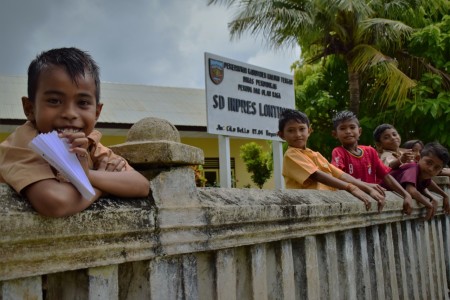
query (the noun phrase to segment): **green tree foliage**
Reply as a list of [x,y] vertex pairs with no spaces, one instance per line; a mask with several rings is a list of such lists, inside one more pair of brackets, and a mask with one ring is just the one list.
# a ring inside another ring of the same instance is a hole
[[[276,47],[297,43],[301,46],[304,63],[311,63],[335,55],[345,62],[348,80],[349,100],[348,106],[353,112],[359,113],[361,98],[361,91],[372,90],[368,95],[376,95],[380,103],[387,105],[394,100],[400,108],[407,96],[409,89],[415,85],[414,81],[398,68],[398,62],[392,55],[403,49],[404,43],[413,31],[413,26],[422,26],[429,23],[430,19],[440,17],[448,8],[448,1],[443,0],[289,0],[209,0],[209,4],[223,4],[236,8],[235,18],[228,24],[232,38],[239,38],[246,32],[253,34],[262,34],[268,41],[271,46]],[[373,80],[369,86],[361,85],[361,81],[369,79]],[[403,53],[407,59],[407,53]]]
[[271,177],[272,171],[272,157],[270,152],[265,152],[261,146],[254,142],[249,143],[245,144],[240,147],[240,156],[243,160],[246,166],[247,170],[251,175],[252,181],[260,188],[262,188],[266,181]]
[[[373,145],[372,133],[375,127],[383,123],[389,123],[394,125],[400,133],[403,141],[417,138],[427,142],[437,140],[450,149],[450,134],[446,126],[450,120],[450,95],[448,85],[450,58],[450,16],[444,16],[440,22],[434,23],[415,31],[405,43],[407,51],[413,59],[409,64],[399,66],[412,77],[418,77],[417,84],[410,92],[401,107],[394,101],[381,107],[379,95],[373,94],[371,100],[364,102],[360,109],[359,118],[363,129],[360,144]],[[338,143],[331,138],[330,133],[332,129],[331,118],[338,111],[347,107],[348,91],[345,84],[346,76],[345,64],[337,57],[311,65],[309,64],[296,65],[295,79],[296,89],[296,104],[299,109],[305,111],[310,117],[314,131],[309,140],[309,147],[321,151],[328,159],[332,148]],[[368,87],[361,92],[365,98],[371,86],[370,81],[362,81],[363,86]]]

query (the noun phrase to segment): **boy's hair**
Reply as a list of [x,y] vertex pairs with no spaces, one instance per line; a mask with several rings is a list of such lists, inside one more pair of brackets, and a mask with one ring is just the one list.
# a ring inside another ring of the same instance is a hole
[[338,112],[332,119],[333,124],[333,128],[336,130],[340,123],[344,122],[345,121],[354,120],[357,124],[359,127],[359,121],[357,117],[354,113],[350,111],[344,110],[345,111]]
[[395,129],[395,127],[393,125],[389,124],[382,124],[378,126],[377,126],[373,133],[373,137],[375,141],[376,142],[380,142],[380,139],[383,132],[388,129]]
[[85,72],[89,72],[93,78],[95,83],[96,91],[95,95],[97,104],[99,102],[100,96],[100,90],[99,67],[89,54],[76,48],[72,47],[73,48],[63,48],[53,49],[40,53],[30,64],[28,70],[28,98],[33,102],[35,99],[40,74],[46,69],[53,66],[64,66],[68,74],[75,84],[78,76],[85,76]]
[[407,149],[411,149],[417,144],[421,145],[422,148],[424,148],[424,145],[422,141],[417,139],[413,140],[410,140],[406,142],[402,145],[402,148]]
[[306,114],[302,112],[295,110],[290,109],[286,109],[281,112],[279,120],[279,131],[283,131],[285,126],[288,121],[294,120],[300,123],[304,123],[305,124],[309,127],[310,126],[310,122]]
[[447,149],[439,143],[437,142],[430,142],[425,145],[420,154],[422,158],[423,157],[426,156],[433,155],[437,157],[442,161],[444,166],[448,164],[449,160],[449,153]]

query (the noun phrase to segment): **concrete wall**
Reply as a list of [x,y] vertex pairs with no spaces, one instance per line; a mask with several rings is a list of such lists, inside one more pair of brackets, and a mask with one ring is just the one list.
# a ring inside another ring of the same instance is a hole
[[433,220],[426,222],[419,220],[424,210],[416,205],[411,216],[401,214],[402,199],[390,192],[383,213],[377,213],[375,204],[371,211],[365,211],[363,204],[347,192],[300,190],[273,191],[253,189],[197,189],[194,185],[194,175],[189,167],[164,168],[151,180],[152,196],[146,199],[126,199],[105,198],[83,212],[71,217],[55,219],[43,217],[34,212],[27,201],[16,194],[6,185],[0,183],[0,299],[315,299],[448,299],[449,276],[450,228],[449,217],[443,215],[441,207]]

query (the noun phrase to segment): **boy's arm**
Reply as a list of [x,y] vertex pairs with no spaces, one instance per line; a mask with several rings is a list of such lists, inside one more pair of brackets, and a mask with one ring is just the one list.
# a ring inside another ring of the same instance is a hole
[[119,197],[144,197],[148,196],[150,189],[149,181],[141,174],[134,170],[118,172],[113,172],[97,170],[89,170],[88,177],[92,185],[104,192]]
[[435,208],[434,206],[425,195],[419,192],[413,184],[409,184],[407,183],[405,188],[407,192],[411,195],[413,199],[422,204],[426,207],[427,212],[424,218],[424,220],[429,220],[433,217],[435,212]]
[[403,212],[406,214],[410,215],[412,211],[412,198],[410,194],[402,187],[398,181],[394,179],[391,175],[387,174],[383,179],[384,183],[393,191],[394,191],[404,198],[403,207]]
[[371,208],[370,197],[356,186],[332,176],[331,175],[319,170],[310,175],[310,178],[316,181],[320,182],[324,184],[338,189],[347,191],[359,199],[364,202],[367,211]]
[[37,212],[45,216],[54,217],[60,217],[69,216],[82,211],[88,207],[101,196],[101,190],[94,188],[96,193],[92,200],[88,200],[84,199],[75,187],[71,183],[61,182],[55,179],[46,179],[30,184],[20,192],[25,195]]
[[363,191],[368,194],[375,200],[377,201],[378,205],[378,211],[381,212],[384,206],[385,202],[385,197],[384,192],[380,186],[380,190],[377,190],[368,184],[360,180],[356,179],[352,176],[344,172],[340,178],[340,179],[344,181],[352,184],[356,186]]
[[[449,214],[450,214],[450,208],[449,199],[449,195],[444,191],[433,181],[431,181],[430,186],[429,184],[428,189],[442,196],[443,200],[443,207],[444,213]],[[434,199],[431,194],[428,196],[432,198],[430,199]]]
[[443,168],[441,172],[440,171],[439,176],[450,176],[450,168]]
[[100,190],[104,193],[110,194],[119,197],[146,197],[149,193],[149,181],[142,175],[133,169],[126,171],[122,171],[123,167],[116,171],[116,167],[120,166],[120,160],[114,162],[114,167],[112,171],[108,170],[107,163],[115,161],[114,159],[106,158],[101,161],[97,170],[90,170],[88,166],[87,152],[86,150],[89,143],[88,139],[84,136],[84,133],[64,133],[59,136],[67,138],[70,144],[70,151],[77,154],[80,162],[87,175],[88,178],[92,185]]

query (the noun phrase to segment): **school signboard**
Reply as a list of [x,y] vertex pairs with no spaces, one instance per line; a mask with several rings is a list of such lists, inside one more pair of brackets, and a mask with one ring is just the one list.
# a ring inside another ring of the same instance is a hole
[[208,53],[205,53],[206,94],[207,116],[207,132],[220,135],[272,140],[280,140],[277,136],[279,115],[286,108],[294,109],[295,105],[293,79],[291,75],[281,73]]

